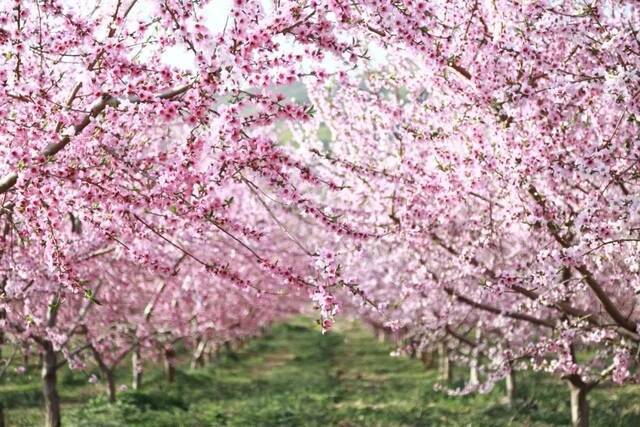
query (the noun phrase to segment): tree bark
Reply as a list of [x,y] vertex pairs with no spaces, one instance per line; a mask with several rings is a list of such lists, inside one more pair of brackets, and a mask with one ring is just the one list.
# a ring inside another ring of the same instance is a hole
[[114,370],[110,369],[106,369],[108,370],[103,370],[107,383],[107,393],[109,402],[114,403],[116,400],[116,392],[115,377]]
[[140,351],[137,346],[132,353],[132,388],[135,390],[140,390],[142,386],[143,366],[141,358]]
[[438,346],[439,364],[440,380],[448,384],[452,378],[452,368],[449,357],[447,348],[445,342],[439,342]]
[[516,375],[514,369],[510,368],[509,372],[505,378],[506,390],[506,402],[508,406],[512,406],[515,400],[516,394]]
[[43,386],[43,393],[45,408],[45,427],[60,427],[61,423],[60,400],[57,388],[57,358],[54,350],[53,345],[50,341],[45,341],[43,345],[44,349],[43,356],[42,372]]
[[[2,356],[2,347],[5,343],[5,334],[3,330],[0,330],[0,359]],[[2,277],[4,278],[0,281],[0,295],[4,295],[5,291],[6,281],[6,277]],[[4,321],[6,318],[6,310],[4,309],[0,309],[0,321]]]
[[175,376],[176,372],[175,367],[175,352],[172,347],[167,347],[164,351],[164,362],[165,372],[166,378],[168,383],[173,383],[175,380]]
[[190,367],[193,369],[204,366],[204,354],[207,347],[207,340],[203,339],[199,339],[197,345],[192,358]]
[[[480,356],[479,352],[477,345],[471,349],[470,374],[469,383],[472,385],[478,385],[480,382],[479,377],[479,373],[478,369]],[[482,338],[481,333],[481,329],[476,327],[475,338],[475,342],[479,344]]]
[[433,367],[434,356],[432,351],[425,349],[424,349],[421,354],[421,359],[422,363],[425,368],[429,368]]
[[479,384],[478,363],[477,358],[473,357],[470,363],[470,370],[469,383],[472,385],[477,385]]
[[237,360],[239,358],[238,357],[235,351],[232,346],[230,341],[225,341],[224,344],[224,348],[226,352],[227,357],[228,357],[233,360]]
[[[45,427],[60,427],[61,423],[61,415],[60,400],[57,388],[57,356],[52,342],[46,339],[42,341],[42,369],[41,374],[43,382],[43,395],[45,407]],[[54,327],[57,322],[57,318],[59,303],[59,295],[55,295],[51,299],[47,313],[47,327]]]
[[219,349],[219,345],[215,343],[210,343],[207,347],[206,354],[207,352],[207,360],[209,364],[214,364],[218,356]]
[[569,381],[570,394],[571,398],[571,419],[573,427],[589,427],[589,409],[587,395],[590,389],[586,384]]
[[116,364],[110,367],[110,366],[106,364],[99,352],[93,345],[89,345],[91,350],[100,370],[104,376],[107,384],[106,390],[109,402],[116,402],[115,374],[115,370]]
[[27,370],[29,366],[29,353],[28,349],[24,348],[23,347],[22,358],[23,359],[22,361],[23,365]]

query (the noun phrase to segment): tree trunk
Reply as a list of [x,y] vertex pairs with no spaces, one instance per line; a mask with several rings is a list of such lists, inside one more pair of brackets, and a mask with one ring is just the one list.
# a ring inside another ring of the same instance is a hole
[[516,386],[516,375],[515,371],[511,368],[508,374],[505,379],[506,389],[506,401],[507,405],[512,406],[515,400],[516,395],[517,391]]
[[208,364],[212,364],[215,362],[216,356],[216,352],[214,347],[212,346],[208,346],[206,353],[207,355],[207,362]]
[[106,369],[108,370],[103,370],[107,384],[107,393],[109,402],[114,403],[116,400],[116,390],[114,370],[110,369]]
[[132,388],[135,390],[140,390],[142,386],[143,368],[142,359],[141,361],[140,351],[137,346],[132,353]]
[[[0,330],[0,359],[2,355],[2,347],[5,343],[5,335],[4,331]],[[4,296],[5,294],[6,277],[3,277],[2,281],[0,281],[0,295]],[[6,310],[4,309],[0,309],[0,321],[4,321],[6,318]]]
[[175,374],[176,374],[174,357],[175,359],[175,352],[172,347],[167,347],[164,351],[164,362],[165,372],[166,378],[168,383],[173,383],[175,380]]
[[445,342],[439,342],[438,346],[439,364],[440,380],[448,384],[452,378],[452,368],[449,357],[447,348]]
[[219,344],[215,343],[210,343],[207,347],[207,351],[206,349],[208,362],[210,364],[216,363],[215,362],[218,356],[219,348]]
[[60,400],[57,388],[57,360],[53,345],[50,341],[45,341],[43,346],[44,348],[42,369],[43,389],[43,393],[45,408],[45,427],[60,427],[61,423]]
[[228,357],[233,360],[237,360],[239,358],[238,357],[229,340],[224,342],[224,347],[227,357]]
[[[471,353],[470,370],[470,374],[469,383],[474,386],[480,384],[478,367],[479,363],[479,359],[480,355],[477,346],[471,349]],[[476,328],[475,337],[476,343],[480,343],[482,337],[480,328]]]
[[199,367],[204,367],[204,354],[207,347],[207,340],[203,339],[202,340],[198,340],[198,344],[194,352],[191,362],[191,369],[195,369]]
[[431,368],[433,365],[433,361],[434,357],[433,356],[433,352],[426,349],[422,351],[421,355],[421,359],[422,363],[425,368]]
[[[60,400],[57,388],[57,356],[52,342],[48,340],[42,340],[42,370],[41,374],[43,381],[43,395],[45,407],[45,427],[60,427],[61,423],[61,415]],[[57,322],[57,318],[59,303],[59,295],[55,294],[51,299],[47,313],[47,319],[46,323],[47,327],[54,327]]]
[[5,427],[5,419],[4,408],[4,404],[1,400],[0,403],[0,427]]
[[577,384],[573,382],[569,382],[571,401],[571,418],[573,427],[589,427],[589,408],[587,399],[587,395],[589,391],[589,387],[582,384]]
[[230,341],[229,347],[234,354],[240,352],[242,349],[243,345],[243,341],[240,339],[235,339]]
[[476,358],[472,358],[471,362],[470,363],[470,370],[469,383],[472,385],[477,385],[479,384],[478,363]]
[[97,363],[101,371],[105,378],[107,385],[106,391],[108,396],[109,402],[116,402],[115,374],[115,369],[117,364],[110,366],[106,364],[99,352],[93,345],[90,345],[90,348]]
[[23,365],[27,370],[29,366],[29,353],[27,349],[24,349],[23,351],[22,358],[23,359],[22,361]]

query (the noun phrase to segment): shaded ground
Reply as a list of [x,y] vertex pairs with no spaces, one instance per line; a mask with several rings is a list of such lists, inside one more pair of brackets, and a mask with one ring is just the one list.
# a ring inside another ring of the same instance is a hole
[[[65,426],[244,426],[534,426],[569,425],[568,391],[562,383],[540,376],[518,377],[522,397],[512,410],[499,403],[504,390],[498,388],[488,395],[449,397],[435,391],[436,372],[424,369],[418,361],[389,357],[390,347],[377,342],[357,324],[345,322],[338,331],[323,336],[309,319],[300,319],[276,327],[263,337],[251,342],[240,353],[223,355],[215,365],[195,371],[180,368],[175,385],[167,385],[157,368],[146,373],[145,386],[141,392],[120,392],[118,404],[108,404],[100,395],[103,389],[87,382],[87,373],[64,371],[60,381]],[[9,377],[9,383],[0,386],[0,398],[6,402],[9,426],[32,426],[42,424],[41,403],[38,373],[34,366],[28,375]],[[592,426],[640,426],[640,387],[598,389],[592,395]],[[128,369],[119,374],[120,384],[129,384]]]

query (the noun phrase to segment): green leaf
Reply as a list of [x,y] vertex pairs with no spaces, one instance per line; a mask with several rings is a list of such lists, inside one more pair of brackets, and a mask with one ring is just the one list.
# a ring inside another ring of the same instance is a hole
[[96,299],[94,295],[94,291],[91,289],[87,288],[86,290],[85,288],[85,293],[84,295],[90,302],[95,304],[98,305],[103,305],[100,301]]

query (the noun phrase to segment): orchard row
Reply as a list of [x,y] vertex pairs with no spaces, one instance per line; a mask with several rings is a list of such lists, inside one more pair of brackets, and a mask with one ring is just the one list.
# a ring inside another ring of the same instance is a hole
[[[2,335],[7,343],[43,355],[43,379],[48,427],[61,424],[55,372],[65,363],[80,369],[89,362],[99,365],[114,399],[113,370],[131,354],[137,360],[161,353],[170,361],[178,340],[191,347],[197,361],[209,349],[256,334],[265,325],[313,306],[325,332],[341,314],[354,314],[403,338],[413,352],[440,346],[443,356],[456,350],[457,363],[469,363],[475,378],[460,393],[486,390],[516,370],[545,370],[568,382],[575,426],[588,426],[587,393],[601,382],[633,383],[638,381],[640,262],[640,5],[634,0],[575,1],[457,0],[453,1],[233,0],[224,27],[212,26],[219,2],[166,0],[61,1],[11,0],[0,5],[0,266]],[[291,99],[284,95],[293,83],[305,86],[309,99]]]

